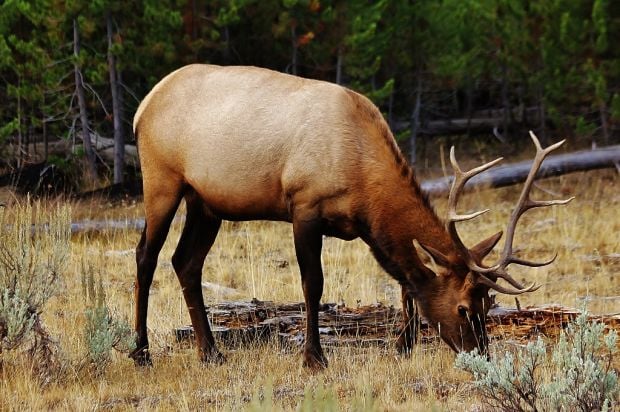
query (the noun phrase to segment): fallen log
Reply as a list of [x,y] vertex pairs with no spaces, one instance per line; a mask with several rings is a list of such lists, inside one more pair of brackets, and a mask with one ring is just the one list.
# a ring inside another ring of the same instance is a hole
[[[505,121],[504,116],[505,110],[500,108],[498,109],[492,109],[475,111],[470,118],[465,117],[457,118],[435,119],[424,122],[420,127],[419,134],[427,136],[436,136],[457,135],[466,133],[475,134],[488,134],[490,130],[503,126]],[[540,108],[536,106],[528,107],[518,106],[509,111],[511,112],[507,119],[510,125],[518,125],[521,127],[529,126],[530,127],[540,124]],[[393,123],[393,129],[396,133],[404,131],[411,127],[411,121],[397,121]]]
[[[564,154],[547,156],[538,173],[537,178],[551,177],[575,172],[606,168],[613,168],[620,164],[620,145],[616,145],[598,149],[581,151]],[[497,188],[524,182],[530,169],[532,161],[528,160],[521,162],[495,167],[473,177],[465,186],[465,190],[471,190],[475,188]],[[421,183],[422,191],[431,196],[436,196],[448,193],[454,177],[448,177],[426,180]]]
[[[109,164],[113,164],[113,152],[114,140],[90,133],[91,142],[98,156],[104,161]],[[47,151],[48,155],[53,155],[64,156],[68,154],[77,151],[82,145],[81,141],[74,144],[71,140],[65,139],[57,139],[49,142]],[[21,149],[28,155],[31,162],[42,162],[44,153],[41,143],[32,142],[25,146]],[[125,144],[125,164],[138,168],[139,166],[139,160],[136,145]],[[8,158],[17,156],[19,149],[18,145],[10,144],[6,146],[6,153]]]
[[129,218],[121,220],[90,220],[71,223],[71,233],[75,234],[83,232],[99,232],[107,230],[136,230],[140,231],[144,229],[145,225],[145,222],[143,218]]
[[[303,344],[305,323],[305,303],[290,303],[278,304],[254,299],[248,302],[225,302],[211,305],[208,311],[209,319],[215,336],[227,347],[238,347],[275,339],[285,346],[298,346]],[[391,306],[387,306],[380,303],[352,308],[332,303],[321,304],[319,315],[319,329],[323,346],[329,347],[351,345],[358,346],[386,346],[395,340],[400,332],[401,311]],[[555,339],[569,322],[579,315],[579,311],[557,305],[548,305],[541,307],[528,307],[523,309],[494,307],[488,312],[487,329],[492,340],[507,339],[524,343],[540,335]],[[608,329],[620,329],[620,314],[590,316],[591,320],[605,323]],[[194,338],[192,326],[184,326],[173,330],[177,342],[187,342]],[[436,335],[423,319],[421,326],[421,339],[422,343],[438,339]]]

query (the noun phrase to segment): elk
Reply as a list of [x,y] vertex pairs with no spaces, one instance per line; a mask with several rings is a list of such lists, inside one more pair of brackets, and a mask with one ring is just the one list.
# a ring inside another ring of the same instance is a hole
[[[537,207],[565,203],[571,200],[542,202],[529,199],[529,192],[538,168],[547,154],[559,147],[563,141],[543,150],[532,133],[538,152],[522,193],[508,225],[508,235],[498,263],[488,267],[481,262],[501,238],[502,231],[468,249],[457,234],[456,223],[478,216],[485,211],[461,216],[455,207],[467,179],[496,164],[501,158],[465,173],[461,170],[451,149],[455,177],[449,197],[449,215],[445,224],[435,213],[415,179],[379,110],[367,98],[346,88],[330,83],[302,78],[255,67],[192,65],[176,70],[158,83],[140,104],[134,119],[143,179],[145,218],[146,224],[136,250],[137,278],[135,285],[135,324],[137,348],[131,355],[138,365],[151,365],[147,335],[148,295],[159,253],[181,199],[186,200],[186,221],[172,260],[192,320],[200,360],[223,363],[224,357],[216,347],[202,296],[201,279],[204,260],[214,242],[222,221],[267,219],[292,223],[295,250],[300,270],[307,315],[303,365],[315,369],[328,366],[319,340],[318,309],[323,289],[321,254],[323,235],[349,240],[360,238],[368,244],[377,261],[401,286],[404,318],[397,348],[407,354],[416,340],[415,316],[417,311],[437,329],[442,339],[455,351],[488,350],[484,319],[489,308],[489,290],[515,295],[537,290],[535,284],[525,287],[507,273],[508,264],[539,266],[553,262],[534,263],[515,257],[512,246],[516,224],[523,211]],[[499,278],[509,282],[507,286],[498,283]]]

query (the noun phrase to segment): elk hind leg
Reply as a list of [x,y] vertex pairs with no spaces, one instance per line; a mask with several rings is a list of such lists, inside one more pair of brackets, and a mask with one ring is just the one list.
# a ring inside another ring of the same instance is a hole
[[201,281],[203,267],[206,256],[214,242],[221,224],[221,219],[214,216],[207,210],[196,193],[192,190],[186,194],[187,213],[185,225],[179,242],[172,259],[172,263],[180,283],[194,329],[199,356],[202,361],[220,363],[224,362],[225,358],[217,349],[208,320],[202,292]]

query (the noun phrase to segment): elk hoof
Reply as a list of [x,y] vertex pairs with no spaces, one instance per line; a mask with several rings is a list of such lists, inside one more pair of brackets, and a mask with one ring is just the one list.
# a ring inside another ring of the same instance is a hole
[[322,352],[317,353],[316,351],[306,350],[303,355],[303,364],[302,362],[303,367],[307,368],[313,371],[319,371],[324,369],[328,367],[328,363],[327,359]]
[[413,347],[413,343],[402,337],[397,340],[396,344],[396,348],[399,355],[407,357],[411,355],[412,349]]
[[129,357],[133,359],[136,366],[141,367],[150,367],[154,365],[151,359],[149,351],[148,346],[140,348],[136,349],[129,354]]
[[216,348],[208,351],[200,351],[200,359],[203,363],[210,364],[220,365],[226,363],[226,357],[220,352]]

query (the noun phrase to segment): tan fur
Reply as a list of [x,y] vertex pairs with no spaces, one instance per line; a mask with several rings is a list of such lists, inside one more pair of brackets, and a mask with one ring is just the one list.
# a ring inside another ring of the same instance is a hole
[[178,174],[200,194],[213,209],[230,217],[267,217],[289,221],[286,196],[294,196],[296,200],[313,204],[348,190],[350,183],[341,176],[356,173],[357,161],[342,161],[354,155],[359,156],[367,149],[358,145],[355,126],[344,122],[349,95],[342,88],[326,83],[319,83],[256,68],[223,68],[195,65],[178,70],[167,77],[147,96],[139,108],[134,122],[138,136],[138,142],[146,186],[151,179],[160,179],[159,174]]

